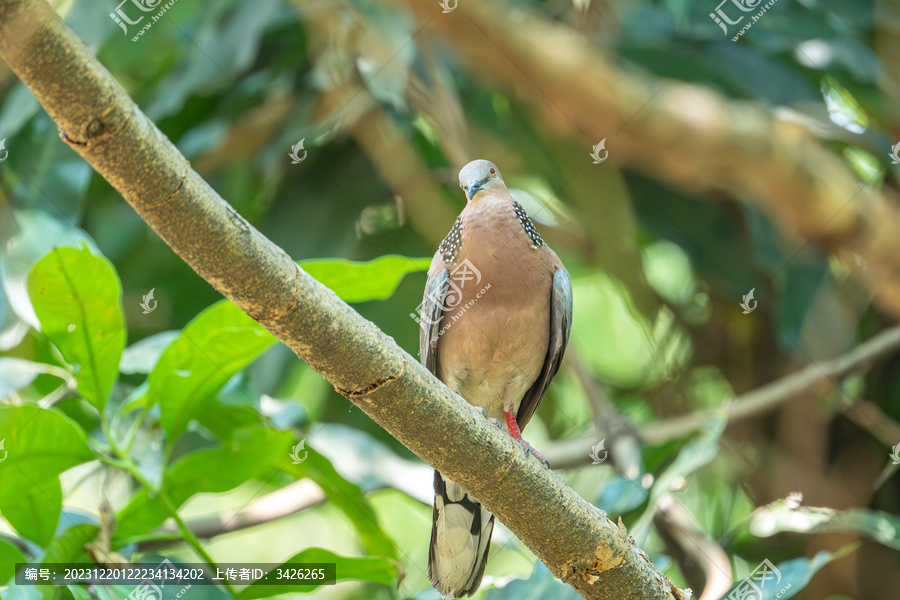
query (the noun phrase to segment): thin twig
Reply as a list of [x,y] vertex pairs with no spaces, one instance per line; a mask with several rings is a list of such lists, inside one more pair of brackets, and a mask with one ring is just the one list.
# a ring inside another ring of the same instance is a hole
[[[638,436],[647,445],[657,445],[692,434],[723,413],[730,424],[774,410],[783,403],[813,392],[831,387],[848,375],[866,368],[878,359],[900,349],[900,326],[895,326],[879,333],[840,357],[811,364],[795,372],[739,396],[729,403],[719,407],[687,414],[637,428]],[[591,463],[584,450],[594,438],[585,436],[576,440],[568,440],[544,448],[544,455],[552,464],[572,467]],[[880,418],[880,413],[869,410],[870,404],[857,404],[848,417],[856,422],[864,420],[867,431],[880,430],[879,440],[895,439],[887,429],[893,429]]]

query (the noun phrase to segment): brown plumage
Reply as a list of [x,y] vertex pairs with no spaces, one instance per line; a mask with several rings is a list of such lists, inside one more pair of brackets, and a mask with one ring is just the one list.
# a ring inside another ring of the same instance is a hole
[[[568,274],[556,254],[545,244],[520,205],[510,195],[495,165],[480,159],[469,164],[460,171],[460,183],[469,201],[434,257],[429,272],[421,316],[420,354],[423,364],[472,405],[483,408],[489,418],[505,423],[510,435],[543,460],[521,437],[520,431],[529,421],[560,364],[568,339],[571,320],[571,289]],[[436,588],[446,597],[468,596],[478,589],[486,565],[494,517],[456,484],[435,471],[434,521],[429,558],[429,577]]]

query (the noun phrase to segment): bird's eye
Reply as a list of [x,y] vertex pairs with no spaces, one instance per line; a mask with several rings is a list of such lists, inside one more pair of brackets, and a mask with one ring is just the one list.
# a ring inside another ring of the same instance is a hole
[[489,170],[490,175],[492,176],[496,175],[496,169],[492,167]]

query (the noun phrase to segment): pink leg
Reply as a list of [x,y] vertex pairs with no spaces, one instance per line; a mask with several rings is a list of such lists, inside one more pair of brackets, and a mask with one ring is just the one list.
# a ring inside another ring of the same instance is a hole
[[536,450],[526,441],[522,437],[520,429],[515,416],[512,412],[504,410],[504,415],[510,435],[513,439],[522,445],[526,450],[526,455],[533,454],[548,468],[550,468],[549,462]]

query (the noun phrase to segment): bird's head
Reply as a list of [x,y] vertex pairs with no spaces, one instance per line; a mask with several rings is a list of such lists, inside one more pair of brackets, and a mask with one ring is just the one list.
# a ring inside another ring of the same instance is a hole
[[493,189],[500,188],[505,189],[505,184],[499,171],[493,163],[487,160],[479,159],[469,163],[459,172],[459,184],[466,194],[467,200],[471,202],[480,191],[489,191]]

